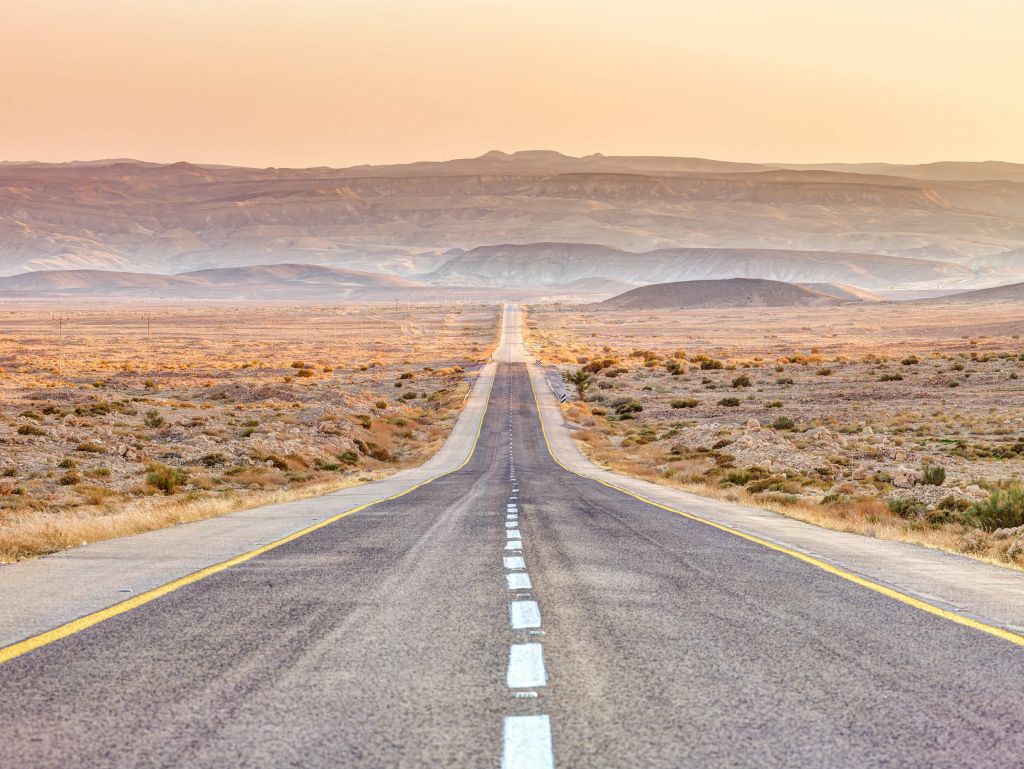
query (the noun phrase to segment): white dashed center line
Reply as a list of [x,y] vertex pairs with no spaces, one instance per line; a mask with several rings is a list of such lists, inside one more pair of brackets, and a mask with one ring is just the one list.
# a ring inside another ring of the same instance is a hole
[[541,620],[539,607],[536,601],[530,600],[525,600],[521,601],[514,601],[509,604],[511,625],[513,629],[524,629],[539,628],[541,624]]
[[511,644],[506,679],[508,687],[521,689],[543,687],[547,682],[543,658],[542,643]]
[[526,569],[524,558],[520,556],[512,556],[510,557],[504,557],[503,562],[504,568],[510,570],[524,570]]
[[554,761],[549,717],[545,715],[515,716],[505,717],[503,736],[502,769],[554,769]]
[[532,584],[529,575],[524,572],[506,574],[507,587],[511,590],[527,590],[532,589]]

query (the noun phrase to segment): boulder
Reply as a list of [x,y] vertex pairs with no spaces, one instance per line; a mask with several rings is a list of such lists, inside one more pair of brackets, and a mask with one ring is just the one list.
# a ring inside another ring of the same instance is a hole
[[918,470],[914,470],[900,465],[892,474],[892,484],[897,488],[911,488],[920,483],[923,477],[923,473]]

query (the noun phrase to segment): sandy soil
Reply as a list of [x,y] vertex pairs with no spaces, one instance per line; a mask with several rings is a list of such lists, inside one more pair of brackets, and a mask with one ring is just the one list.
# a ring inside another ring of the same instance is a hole
[[[1017,487],[1024,472],[1024,306],[967,306],[942,303],[921,305],[866,304],[828,308],[668,311],[595,311],[590,307],[536,306],[528,312],[529,344],[540,357],[568,374],[588,367],[592,376],[585,400],[565,406],[581,447],[598,462],[653,480],[760,505],[824,525],[974,554],[1005,563],[1024,564],[1024,518],[1003,490]],[[976,516],[976,505],[996,500],[1004,508],[994,521]]]
[[[157,305],[126,310],[112,305],[66,307],[10,303],[0,314],[0,560],[9,560],[272,501],[301,497],[371,480],[423,461],[438,448],[455,421],[476,370],[495,345],[498,317],[495,306],[392,305],[328,307],[182,306]],[[64,317],[62,343],[58,345],[57,316]]]

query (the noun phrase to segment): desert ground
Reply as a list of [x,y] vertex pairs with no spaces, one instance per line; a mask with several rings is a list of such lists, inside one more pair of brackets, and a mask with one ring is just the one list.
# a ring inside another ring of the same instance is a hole
[[437,449],[453,424],[480,363],[492,352],[499,310],[495,305],[402,305],[292,306],[152,304],[125,309],[123,304],[69,306],[10,302],[0,313],[0,561],[10,561],[97,540],[202,518],[255,505],[313,495],[378,478],[423,461]]
[[595,310],[592,306],[536,305],[527,314],[528,344],[541,361],[557,366],[566,377],[589,374],[582,402],[571,383],[565,411],[583,452],[603,466],[708,495],[761,506],[825,526],[950,550],[1006,565],[1024,567],[1024,498],[1018,485],[1024,473],[1024,341],[1024,307],[1018,304],[980,306],[930,302],[845,305],[838,307],[678,310]]

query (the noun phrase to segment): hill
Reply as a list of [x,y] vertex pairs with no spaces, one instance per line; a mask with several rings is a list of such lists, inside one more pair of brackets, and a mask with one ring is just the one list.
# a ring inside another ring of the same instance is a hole
[[703,280],[666,283],[639,287],[602,302],[598,306],[607,309],[688,309],[711,308],[822,306],[842,304],[844,300],[809,288],[779,281],[737,278],[721,280]]
[[923,300],[924,301],[950,303],[1024,303],[1024,283],[1017,283],[1001,286],[952,294],[935,299]]
[[842,283],[868,290],[922,284],[968,282],[974,275],[968,268],[943,262],[857,253],[760,249],[672,248],[637,253],[594,244],[548,242],[479,247],[452,257],[439,269],[423,276],[423,280],[431,283],[499,286],[546,286],[563,285],[583,279],[602,279],[644,284],[707,279],[754,278],[797,283]]
[[213,299],[335,299],[358,293],[415,289],[419,284],[396,276],[368,273],[321,266],[294,264],[278,264],[252,267],[208,269],[173,275],[166,275],[104,270],[60,270],[38,271],[0,278],[0,296],[17,297],[115,297]]

